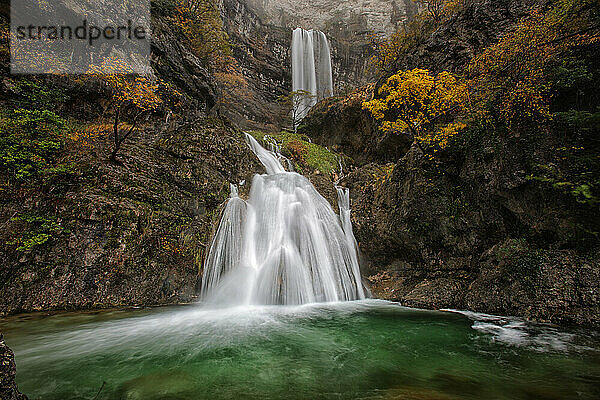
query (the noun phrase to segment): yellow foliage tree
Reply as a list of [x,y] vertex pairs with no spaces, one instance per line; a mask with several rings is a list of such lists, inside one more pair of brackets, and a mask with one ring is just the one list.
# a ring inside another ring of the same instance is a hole
[[442,72],[436,75],[431,74],[428,70],[420,69],[416,69],[409,71],[401,71],[390,77],[378,91],[374,99],[363,103],[363,108],[369,111],[377,121],[381,121],[381,130],[390,133],[405,133],[410,135],[412,139],[428,146],[443,148],[447,146],[449,138],[458,133],[465,125],[459,122],[453,122],[454,117],[463,107],[468,96],[467,85],[456,78],[448,72]]
[[489,47],[481,54],[473,59],[467,69],[468,74],[475,89],[474,104],[481,105],[476,110],[483,119],[498,119],[513,131],[532,125],[542,125],[551,118],[550,105],[552,76],[552,66],[561,62],[563,54],[570,50],[599,41],[600,25],[597,21],[598,0],[558,0],[553,8],[546,12],[534,12],[496,44]]
[[[135,130],[142,119],[161,106],[164,100],[159,96],[160,82],[155,76],[132,75],[120,73],[106,73],[106,71],[126,71],[128,66],[118,59],[108,59],[100,66],[92,66],[89,71],[89,76],[98,79],[108,86],[112,94],[111,106],[114,110],[113,133],[114,144],[110,159],[115,162],[118,151],[123,143]],[[130,111],[132,116],[129,120],[129,127],[121,127],[121,116],[126,111]]]

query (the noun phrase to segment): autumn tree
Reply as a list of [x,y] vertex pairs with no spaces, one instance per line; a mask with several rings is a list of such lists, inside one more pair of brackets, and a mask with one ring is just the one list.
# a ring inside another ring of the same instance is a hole
[[[111,162],[116,162],[118,153],[122,145],[136,129],[142,120],[149,117],[150,113],[160,107],[164,100],[159,96],[160,82],[156,77],[149,75],[148,76],[118,73],[106,73],[100,71],[123,71],[128,66],[120,64],[118,60],[108,60],[100,67],[91,67],[90,76],[100,80],[109,88],[112,97],[110,105],[114,112],[113,127],[113,149],[110,156]],[[126,113],[128,124],[121,124]]]
[[241,68],[237,61],[234,57],[230,56],[224,58],[219,64],[214,66],[215,71],[214,75],[218,83],[221,90],[221,95],[217,103],[221,105],[230,104],[239,104],[251,100],[253,95],[249,88],[248,82],[244,75],[241,72]]
[[176,4],[175,13],[172,17],[174,24],[180,28],[190,47],[194,52],[205,64],[213,69],[221,65],[231,54],[231,49],[228,36],[224,30],[217,0],[174,0]]
[[376,120],[380,121],[382,131],[394,134],[407,134],[419,143],[444,148],[448,143],[449,139],[465,126],[460,122],[454,122],[453,117],[462,109],[467,98],[467,86],[448,72],[442,72],[436,75],[431,74],[428,70],[420,69],[416,69],[409,71],[400,71],[388,79],[377,92],[374,99],[363,103],[363,108],[369,111]]
[[496,44],[489,47],[481,54],[473,59],[467,69],[474,91],[474,104],[481,105],[474,112],[480,113],[481,118],[501,122],[513,131],[534,126],[542,126],[551,119],[551,111],[550,107],[554,83],[553,72],[563,61],[567,54],[584,46],[599,42],[600,25],[598,21],[599,3],[595,0],[559,0],[548,12],[534,12],[520,23],[515,30],[507,34]]
[[392,74],[396,69],[395,63],[402,51],[401,40],[398,38],[403,35],[404,31],[398,31],[388,38],[384,34],[372,33],[368,35],[371,49],[371,57],[369,61],[369,68],[382,75]]

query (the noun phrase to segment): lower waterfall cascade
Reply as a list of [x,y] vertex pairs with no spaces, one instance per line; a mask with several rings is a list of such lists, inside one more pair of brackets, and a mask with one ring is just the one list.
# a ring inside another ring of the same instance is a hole
[[285,170],[277,154],[264,148],[252,137],[247,134],[247,142],[267,170],[267,174],[254,176],[249,198],[246,202],[239,197],[236,186],[232,185],[231,196],[223,212],[219,227],[212,242],[203,277],[202,296],[206,302],[219,305],[297,305],[310,303],[348,301],[366,299],[368,291],[361,280],[358,247],[352,231],[350,219],[349,194],[347,189],[338,188],[340,216],[336,215],[331,206],[304,176]]

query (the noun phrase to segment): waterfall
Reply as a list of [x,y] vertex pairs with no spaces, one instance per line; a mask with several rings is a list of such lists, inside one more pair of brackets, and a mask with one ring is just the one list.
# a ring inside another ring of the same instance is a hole
[[247,135],[248,144],[267,170],[267,174],[255,176],[248,201],[241,200],[234,185],[209,253],[203,277],[202,296],[206,302],[222,305],[280,304],[295,305],[308,303],[346,301],[364,299],[367,293],[360,276],[357,245],[352,232],[348,192],[338,188],[340,216],[336,215],[329,203],[323,198],[305,177],[294,172],[287,172],[281,164],[276,154],[263,148],[253,137]]
[[295,119],[295,123],[302,119],[308,112],[319,100],[333,95],[333,85],[330,46],[326,36],[323,32],[315,30],[306,30],[301,28],[297,28],[293,31],[292,44],[292,89],[294,93],[305,92],[305,94],[296,94],[294,105],[297,109]]
[[332,67],[330,47],[326,35],[320,31],[312,31],[313,39],[313,45],[315,57],[315,65],[317,81],[317,100],[320,100],[329,97],[333,95],[333,88]]

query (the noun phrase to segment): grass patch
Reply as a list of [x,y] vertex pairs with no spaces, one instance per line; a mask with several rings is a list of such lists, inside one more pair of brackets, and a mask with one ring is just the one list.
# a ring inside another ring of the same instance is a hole
[[282,154],[293,161],[301,172],[305,171],[307,168],[314,171],[319,171],[325,174],[331,174],[340,170],[340,162],[346,165],[346,158],[343,156],[330,151],[324,147],[310,142],[308,136],[286,131],[276,134],[270,134],[259,131],[248,131],[255,139],[268,148],[271,144],[275,144],[279,147]]

